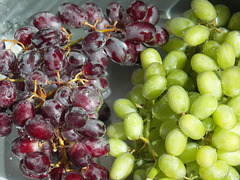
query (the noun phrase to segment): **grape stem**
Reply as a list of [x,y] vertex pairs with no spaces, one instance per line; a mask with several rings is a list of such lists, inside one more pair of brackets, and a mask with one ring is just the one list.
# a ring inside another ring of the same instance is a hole
[[140,138],[144,143],[148,145],[149,149],[149,150],[153,156],[155,158],[153,159],[158,159],[159,157],[155,150],[154,149],[150,141],[146,138],[142,136],[140,136]]

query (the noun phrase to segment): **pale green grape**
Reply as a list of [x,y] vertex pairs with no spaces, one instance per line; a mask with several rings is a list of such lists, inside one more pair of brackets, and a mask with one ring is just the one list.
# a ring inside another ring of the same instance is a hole
[[165,139],[169,132],[176,127],[177,127],[177,120],[171,119],[167,120],[165,120],[161,125],[159,129],[159,133],[162,138]]
[[135,158],[134,157],[131,153],[127,152],[118,156],[114,161],[110,169],[109,174],[110,178],[113,180],[125,179],[126,178],[130,175],[134,167],[135,162]]
[[203,94],[205,95],[201,95],[195,99],[195,100],[192,104],[190,108],[190,113],[195,116],[199,119],[202,120],[207,118],[212,115],[212,114],[216,109],[218,105],[218,103],[216,97],[212,95],[208,94]]
[[235,51],[233,47],[227,43],[222,43],[219,48],[218,50],[217,57],[217,61],[219,66],[223,69],[225,69],[229,67],[234,66],[235,62]]
[[240,95],[239,95],[237,96],[236,96],[232,98],[228,101],[228,105],[232,108],[238,120],[240,120]]
[[213,70],[218,70],[219,68],[215,61],[213,59],[206,55],[205,54],[197,53],[198,54],[194,54],[191,59],[191,65],[192,69],[196,72],[199,73],[209,70],[215,71]]
[[143,120],[142,118],[138,113],[134,112],[129,114],[124,118],[124,125],[125,133],[128,139],[131,140],[138,140],[143,134]]
[[150,64],[152,64],[154,62],[162,63],[162,59],[159,53],[156,49],[152,48],[147,48],[141,52],[140,57],[141,65],[144,71]]
[[109,138],[115,138],[120,139],[124,141],[128,140],[127,139],[125,132],[124,127],[123,121],[118,121],[120,122],[115,122],[111,124],[107,127],[106,134]]
[[192,139],[197,140],[202,139],[205,134],[205,128],[202,122],[196,117],[190,114],[186,114],[182,116],[181,117],[178,122],[180,128],[183,132],[186,135]]
[[138,169],[134,171],[133,176],[133,180],[146,180],[146,170],[144,169]]
[[207,168],[201,167],[199,169],[199,173],[201,178],[205,180],[219,180],[225,177],[229,172],[229,168],[228,164],[225,161],[219,160],[218,161],[214,163],[211,167],[205,167]]
[[214,96],[219,100],[221,98],[222,94],[222,88],[220,79],[217,76],[213,71],[205,71],[203,72],[198,74],[197,79],[197,83],[198,89],[201,95],[202,94],[210,94]]
[[234,97],[240,94],[240,67],[234,66],[233,66],[224,70],[221,75],[221,80],[223,92],[226,96],[233,97]]
[[222,160],[228,163],[229,166],[236,166],[240,165],[240,151],[238,150],[239,151],[227,152],[222,150],[218,150],[217,153],[218,159]]
[[187,136],[178,128],[173,128],[167,135],[165,141],[165,146],[167,153],[173,155],[173,156],[177,156],[181,154],[185,150],[187,143]]
[[223,4],[217,4],[215,7],[217,15],[215,19],[216,25],[216,27],[221,27],[227,25],[227,24],[229,20],[231,15],[231,11],[230,11],[229,7]]
[[168,177],[175,179],[183,179],[185,177],[186,173],[186,169],[184,165],[179,158],[176,157],[168,154],[164,154],[159,158],[158,163],[158,164],[163,173]]
[[215,122],[214,121],[212,118],[213,117],[209,117],[207,118],[202,120],[202,122],[205,128],[206,132],[209,132],[213,130],[216,126]]
[[214,19],[217,15],[216,11],[213,5],[207,0],[192,0],[191,5],[191,7],[198,18],[205,22],[208,22]]
[[159,172],[161,171],[158,165],[158,163],[156,160],[154,164],[151,168],[148,168],[146,173],[147,175],[147,179],[154,179]]
[[133,85],[142,84],[144,83],[144,70],[142,68],[139,68],[135,69],[132,73],[131,78],[131,82]]
[[162,125],[163,122],[161,120],[158,120],[159,119],[153,118],[153,117],[149,118],[150,116],[145,119],[144,119],[144,122],[146,122],[148,119],[149,118],[150,121],[150,127],[148,128],[148,126],[147,123],[145,123],[145,126],[144,126],[144,137],[147,137],[147,134],[149,133],[149,128],[150,128],[150,135],[149,135],[149,141],[155,141],[155,140],[159,140],[160,137],[160,135],[159,135],[159,129],[160,129],[160,127]]
[[110,146],[110,150],[109,154],[114,157],[116,157],[128,151],[128,147],[127,143],[123,141],[120,139],[114,138],[110,138],[108,141]]
[[177,157],[185,164],[192,162],[194,162],[196,159],[196,153],[198,149],[198,144],[195,142],[191,142],[187,143],[186,147],[182,154],[181,154]]
[[203,44],[202,49],[202,53],[208,56],[214,60],[216,63],[217,61],[217,52],[220,45],[217,41],[212,40],[208,40],[210,41],[207,41]]
[[193,178],[194,176],[194,180],[201,180],[201,178],[199,176],[199,166],[196,162],[195,160],[194,162],[188,163],[186,165],[187,177],[191,178],[191,177]]
[[187,18],[183,17],[175,17],[171,19],[166,22],[166,28],[169,33],[178,37],[182,38],[183,34],[183,33],[186,29],[195,25],[195,23],[191,20]]
[[193,103],[200,95],[198,92],[194,91],[190,92],[188,92],[188,94],[190,102],[190,108]]
[[196,161],[199,165],[201,167],[206,167],[204,168],[211,167],[217,160],[217,150],[214,148],[210,146],[205,145],[201,147],[197,150],[196,155]]
[[124,98],[120,98],[116,100],[115,100],[113,105],[113,109],[116,114],[119,118],[124,119],[127,114],[128,116],[128,114],[133,112],[137,112],[137,108],[136,107],[129,99]]
[[184,113],[188,111],[190,105],[190,101],[187,93],[184,89],[184,88],[178,85],[174,85],[170,87],[167,92],[168,103],[170,108],[176,113],[179,114]]
[[227,176],[226,176],[221,180],[239,180],[240,178],[238,171],[233,167],[230,166],[229,168],[229,172]]
[[223,27],[220,27],[216,30],[212,31],[212,36],[211,34],[212,39],[220,44],[222,44],[224,42],[225,38],[227,35],[229,31],[228,29]]
[[167,72],[168,73],[169,73],[176,69],[183,69],[185,66],[187,61],[187,57],[185,53],[179,50],[176,50],[169,52],[165,57],[163,60],[163,65],[165,69]]
[[196,90],[197,85],[196,84],[195,80],[192,79],[194,78],[188,77],[186,84],[183,85],[185,86],[183,86],[186,91],[190,92]]
[[147,80],[154,75],[158,75],[165,76],[166,74],[166,72],[162,63],[155,62],[151,64],[145,69],[144,74],[144,78],[145,82]]
[[228,130],[222,129],[221,130],[215,131],[214,132],[212,136],[212,142],[214,146],[218,149],[225,151],[231,152],[240,150],[240,136],[235,133]]
[[236,58],[240,58],[240,32],[235,30],[236,31],[232,31],[228,32],[225,38],[224,42],[225,42],[231,45],[235,50],[235,54]]
[[230,131],[235,133],[240,136],[240,125],[239,120],[237,123]]
[[195,14],[192,9],[190,9],[186,10],[182,15],[184,15],[182,16],[191,20],[196,24],[198,23],[198,18]]
[[143,95],[146,99],[151,100],[158,98],[164,91],[165,90],[167,85],[167,81],[166,78],[160,75],[157,74],[152,76],[143,84],[142,93]]
[[166,78],[167,80],[167,86],[169,87],[173,85],[178,85],[184,87],[185,87],[187,83],[189,78],[187,73],[184,71],[180,69],[175,69],[177,70],[174,70],[170,73],[168,74]]
[[132,89],[130,94],[130,98],[133,104],[134,103],[136,105],[144,105],[146,103],[146,99],[143,97],[142,92],[143,85],[141,84],[137,84],[139,85],[135,85]]
[[169,37],[169,38],[168,42],[164,45],[160,47],[162,51],[165,51],[163,52],[168,53],[174,50],[176,50],[185,51],[187,46],[187,45],[182,39],[175,37]]
[[165,144],[164,139],[160,138],[156,139],[158,140],[151,141],[151,143],[153,147],[153,148],[155,151],[159,156],[165,153],[166,153]]
[[235,13],[231,16],[231,17],[228,23],[228,26],[227,27],[231,30],[240,30],[240,24],[239,20],[240,16],[240,11]]
[[206,41],[209,37],[210,33],[209,29],[206,26],[202,25],[197,25],[193,26],[189,28],[185,31],[183,35],[183,39],[188,45],[192,46],[196,46],[201,44]]
[[223,104],[220,104],[217,108],[212,115],[212,117],[214,121],[220,128],[225,129],[229,129],[227,130],[233,129],[237,122],[237,119],[232,108],[227,105]]

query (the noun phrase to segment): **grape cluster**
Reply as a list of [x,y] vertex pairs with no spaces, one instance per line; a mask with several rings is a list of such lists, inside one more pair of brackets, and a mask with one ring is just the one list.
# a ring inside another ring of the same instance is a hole
[[[1,39],[0,44],[0,74],[4,76],[0,81],[0,137],[8,136],[11,132],[13,125],[17,128],[19,136],[12,143],[12,151],[20,160],[20,169],[25,177],[35,179],[41,179],[47,177],[52,180],[89,179],[109,179],[108,170],[97,162],[97,158],[108,155],[110,151],[109,143],[104,137],[106,129],[104,122],[110,115],[110,109],[105,101],[111,94],[107,76],[107,68],[109,59],[123,66],[131,66],[137,63],[139,53],[147,46],[163,46],[168,40],[168,32],[163,28],[155,26],[159,19],[159,10],[154,5],[147,5],[141,1],[133,1],[125,11],[119,3],[115,2],[109,4],[106,9],[106,16],[95,3],[85,3],[80,6],[72,3],[64,3],[59,6],[57,15],[46,11],[35,14],[32,20],[32,25],[20,28],[15,33],[13,40]],[[72,40],[71,28],[85,28],[87,35],[76,40]],[[11,50],[14,45],[21,47],[22,51],[17,54]],[[12,43],[9,49],[6,43]]]
[[240,29],[239,12],[231,14],[230,8],[222,4],[213,5],[207,0],[192,0],[190,9],[185,11],[181,17],[175,17],[166,21],[166,29],[170,35],[169,41],[160,49],[166,53],[163,59],[154,48],[148,48],[142,51],[140,55],[141,66],[132,72],[131,81],[133,85],[132,89],[125,97],[117,99],[112,106],[120,120],[108,126],[106,133],[110,140],[110,153],[115,159],[110,170],[110,178],[114,180],[127,178],[132,172],[133,180],[153,179],[164,180],[183,179],[194,180],[198,179],[211,180],[240,180],[240,126],[239,121],[240,113],[240,68],[239,64],[240,52]]

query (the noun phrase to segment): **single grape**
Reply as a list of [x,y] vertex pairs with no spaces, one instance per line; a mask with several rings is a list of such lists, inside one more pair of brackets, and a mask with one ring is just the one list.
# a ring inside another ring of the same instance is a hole
[[147,5],[142,1],[137,0],[135,1],[134,1],[130,4],[126,10],[126,12],[128,16],[128,18],[132,21],[143,21],[145,18],[147,14]]
[[7,108],[11,106],[15,101],[16,100],[17,92],[15,85],[11,81],[5,80],[1,81],[0,82],[0,108]]
[[35,81],[38,87],[39,86],[43,87],[47,85],[48,83],[48,76],[43,72],[39,70],[37,70],[31,73],[26,76],[24,81],[26,90],[31,91],[29,92],[33,92],[35,87]]
[[110,138],[115,138],[125,141],[127,140],[126,134],[125,133],[123,121],[121,121],[113,123],[107,127],[106,135]]
[[62,179],[63,180],[84,180],[85,179],[80,172],[79,172],[75,170],[71,171],[68,172],[64,173],[63,172]]
[[25,26],[27,27],[23,27],[17,30],[14,35],[14,39],[19,42],[20,42],[26,47],[32,44],[32,41],[31,40],[34,35],[34,34],[38,32],[38,29],[33,26]]
[[[227,25],[227,23],[230,24],[229,20],[231,15],[231,11],[228,6],[227,6],[223,4],[218,4],[214,6],[216,11],[217,15],[215,19],[216,23],[216,27],[223,27]],[[231,29],[230,27],[229,29]]]
[[12,129],[12,120],[10,116],[5,112],[0,112],[0,137],[3,137],[7,136],[11,133]]
[[218,150],[217,153],[217,158],[220,160],[222,160],[228,163],[229,166],[239,166],[240,162],[240,151],[238,150],[239,151],[227,152],[222,150]]
[[77,133],[74,129],[67,127],[61,130],[61,134],[64,139],[65,140],[69,142],[81,142],[81,140],[85,137],[79,133]]
[[122,98],[115,100],[115,101],[113,105],[113,109],[116,114],[119,118],[123,119],[129,114],[133,112],[137,112],[137,109],[135,105],[129,100],[124,98]]
[[215,162],[217,162],[218,157],[217,152],[218,151],[214,148],[210,146],[208,146],[206,145],[201,147],[197,150],[196,155],[196,161],[199,165],[201,167],[207,168],[212,166]]
[[162,60],[161,56],[157,50],[153,48],[148,48],[144,50],[143,50],[140,55],[141,66],[144,71],[150,64],[151,64],[155,62],[161,63],[162,65]]
[[108,180],[109,178],[109,174],[107,169],[103,166],[99,164],[95,163],[90,163],[87,167],[87,168],[82,171],[81,172],[86,180],[92,180],[90,179],[99,180]]
[[144,21],[147,22],[148,22],[155,25],[157,24],[160,18],[160,12],[157,6],[150,4],[148,5],[147,6],[147,15]]
[[128,151],[128,147],[127,143],[120,139],[115,138],[111,138],[107,141],[109,141],[110,149],[110,150],[109,154],[114,157],[116,157]]
[[108,18],[108,20],[112,23],[114,23],[116,21],[120,21],[125,17],[124,10],[121,4],[117,2],[112,2],[108,4],[106,8],[106,14]]
[[[228,18],[226,17],[230,18],[228,23],[227,27],[231,30],[240,30],[240,25],[238,21],[237,20],[240,16],[240,12],[237,12],[235,13],[230,17],[231,13],[228,12],[228,13],[229,14],[225,13],[226,18],[225,16],[226,20]],[[228,16],[226,16],[227,14]],[[227,20],[226,21],[227,23]]]
[[91,24],[94,24],[97,19],[100,23],[102,21],[104,17],[103,13],[101,9],[97,4],[93,3],[84,3],[79,7],[82,9],[83,9],[87,16],[87,22]]
[[178,157],[184,164],[188,164],[192,162],[196,162],[196,155],[198,148],[198,144],[195,142],[188,142],[185,149]]
[[4,75],[6,75],[12,71],[13,70],[16,59],[16,57],[14,53],[12,51],[8,50],[0,50],[0,73]]

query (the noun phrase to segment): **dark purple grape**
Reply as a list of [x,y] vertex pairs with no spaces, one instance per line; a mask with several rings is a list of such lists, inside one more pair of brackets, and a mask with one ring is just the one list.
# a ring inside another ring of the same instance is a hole
[[85,3],[81,5],[81,7],[85,12],[87,16],[87,22],[91,24],[94,24],[97,19],[100,23],[104,17],[104,16],[101,9],[100,10],[99,6],[94,3]]
[[97,88],[101,93],[105,91],[109,86],[109,84],[108,80],[105,76],[97,79],[90,79],[88,83],[89,84],[91,84]]
[[65,121],[67,126],[73,129],[78,129],[84,126],[86,123],[88,119],[88,115],[87,111],[80,107],[72,107],[69,109],[68,110],[65,115]]
[[100,50],[94,53],[88,54],[89,59],[89,63],[90,62],[93,64],[99,64],[103,65],[105,69],[108,67],[108,57],[103,51],[103,49]]
[[126,37],[127,40],[134,43],[140,43],[149,42],[155,38],[156,33],[156,29],[154,25],[150,23],[146,22],[135,22],[128,24],[125,29]]
[[60,33],[56,30],[52,28],[47,27],[42,29],[41,29],[36,33],[33,35],[32,40],[31,40],[35,47],[38,48],[42,48],[59,43],[60,39]]
[[132,21],[143,21],[145,19],[147,12],[147,6],[144,2],[136,0],[137,1],[132,2],[129,6],[126,11],[127,14],[129,19]]
[[11,82],[7,80],[2,80],[4,81],[0,81],[0,108],[7,108],[11,106],[15,101],[16,97],[16,88],[14,84],[14,83]]
[[21,55],[18,61],[18,67],[21,73],[26,74],[30,73],[34,71],[38,68],[41,63],[41,57],[39,52],[35,50],[28,50],[21,54]]
[[31,45],[32,41],[31,40],[33,36],[37,31],[38,33],[38,29],[33,26],[27,26],[22,28],[21,28],[16,31],[14,37],[15,40],[22,43],[26,48],[28,46]]
[[85,11],[80,8],[75,4],[71,3],[64,3],[60,5],[58,11],[59,16],[62,22],[67,25],[70,26],[77,28],[78,28],[82,27],[84,22],[87,20],[87,16],[85,12]]
[[154,39],[152,41],[145,43],[144,44],[148,46],[155,47],[163,46],[164,45],[168,42],[169,36],[168,31],[167,33],[166,29],[163,28],[158,26],[154,26],[156,27],[156,35]]
[[66,108],[70,106],[70,96],[72,92],[71,88],[70,88],[67,86],[63,86],[59,88],[54,95],[54,99],[56,99]]
[[48,83],[48,77],[44,72],[37,70],[27,75],[24,81],[25,82],[26,90],[31,91],[29,92],[33,92],[34,91],[35,83],[34,84],[35,80],[37,82],[37,86],[41,86],[43,87],[47,85]]
[[41,152],[33,152],[29,153],[24,157],[23,162],[24,166],[30,171],[36,173],[43,173],[47,171],[50,167],[50,161],[48,157],[48,156]]
[[99,157],[108,155],[109,151],[110,151],[110,147],[108,142],[107,140],[103,138],[99,138],[93,139],[86,138],[82,140],[83,145],[84,145],[87,152],[89,154],[93,157]]
[[108,120],[111,114],[111,111],[109,105],[105,102],[104,102],[100,109],[98,113],[99,113],[99,115],[98,119],[104,122]]
[[10,50],[0,50],[0,73],[6,75],[12,71],[13,70],[16,59],[16,57],[14,53]]
[[81,142],[81,140],[85,137],[83,136],[79,133],[75,132],[75,130],[71,128],[68,127],[66,128],[61,131],[62,138],[63,137],[66,141],[71,142]]
[[48,27],[51,27],[55,29],[60,31],[62,26],[62,23],[60,19],[54,14],[50,12],[44,11],[46,12],[40,12],[34,15],[33,20],[33,24],[36,28],[40,29]]
[[40,109],[43,117],[49,119],[51,123],[55,128],[63,126],[64,122],[64,118],[65,112],[64,106],[56,99],[49,99],[44,102]]
[[85,125],[81,128],[78,130],[76,131],[79,132],[84,136],[88,138],[97,138],[101,137],[105,134],[106,128],[103,122],[99,120],[93,119],[89,119]]
[[71,51],[68,56],[68,61],[71,66],[75,67],[79,67],[84,65],[87,61],[87,57],[83,52],[75,51]]
[[110,24],[110,23],[107,19],[103,18],[101,22],[97,23],[96,28],[99,30],[103,30],[107,28]]
[[72,171],[68,171],[70,172],[65,173],[62,175],[62,179],[60,180],[85,180],[84,177],[80,174],[81,173],[75,170]]
[[126,60],[121,63],[122,66],[132,66],[137,62],[137,58],[138,52],[137,54],[136,46],[135,44],[128,41],[123,42],[127,45],[128,49],[128,56]]
[[5,112],[0,112],[0,137],[3,137],[7,136],[11,133],[12,129],[12,120],[10,116]]
[[88,167],[82,170],[82,174],[83,174],[86,180],[108,180],[109,178],[109,174],[107,169],[103,166],[99,164],[95,163],[90,163]]
[[49,70],[54,72],[61,71],[65,68],[67,64],[67,60],[66,55],[64,50],[58,46],[50,46],[46,48],[45,49],[43,53],[43,58],[45,65],[45,67]]
[[116,21],[121,21],[124,17],[124,12],[125,14],[123,7],[119,4],[121,3],[115,2],[111,2],[111,3],[107,5],[106,10],[106,14],[108,18],[109,21],[113,23]]
[[100,64],[93,64],[89,62],[90,63],[85,64],[83,67],[83,72],[85,77],[87,77],[87,79],[97,79],[103,77],[105,75],[105,71],[104,66],[103,66]]
[[86,166],[90,163],[91,157],[87,152],[84,147],[84,145],[80,142],[78,142],[74,144],[70,147],[69,146],[68,152],[69,156],[72,161],[75,166],[76,164],[76,166],[81,168]]
[[6,46],[5,41],[1,40],[0,43],[0,50],[5,50],[6,48]]
[[30,102],[26,100],[22,100],[20,101],[14,106],[13,111],[13,121],[16,126],[22,127],[24,126],[26,121],[30,118],[31,118],[35,116],[35,110],[34,105]]
[[88,53],[93,53],[98,51],[105,45],[107,38],[104,34],[104,33],[97,31],[92,31],[94,32],[90,32],[87,36],[86,35],[82,42],[82,46],[84,50]]
[[62,180],[62,176],[65,172],[66,174],[66,171],[63,165],[58,166],[60,167],[56,167],[50,170],[52,171],[49,172],[49,176],[50,180]]
[[28,119],[28,121],[26,122],[24,127],[26,132],[30,137],[35,138],[41,140],[48,140],[52,138],[54,133],[54,127],[45,119],[40,115],[36,115],[35,117]]
[[148,22],[154,25],[156,25],[159,20],[160,16],[160,12],[158,8],[155,6],[151,4],[150,3],[147,7],[147,15],[145,19],[145,22]]

